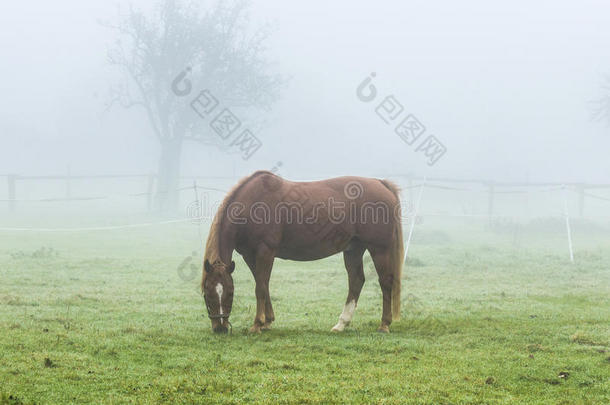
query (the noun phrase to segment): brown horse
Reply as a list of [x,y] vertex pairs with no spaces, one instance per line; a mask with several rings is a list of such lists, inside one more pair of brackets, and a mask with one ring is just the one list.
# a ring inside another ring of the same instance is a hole
[[251,333],[269,329],[275,318],[269,292],[269,280],[275,258],[303,261],[312,261],[343,252],[345,266],[347,270],[349,290],[343,311],[332,331],[340,332],[350,323],[364,282],[363,257],[365,250],[369,251],[376,269],[383,296],[383,309],[379,332],[388,332],[392,319],[400,318],[400,293],[403,252],[399,189],[387,180],[357,177],[343,177],[311,182],[294,182],[285,180],[270,172],[258,171],[238,183],[225,197],[214,218],[206,245],[202,289],[214,332],[227,332],[232,305],[234,288],[231,274],[236,266],[231,257],[234,250],[240,253],[254,276],[257,307]]

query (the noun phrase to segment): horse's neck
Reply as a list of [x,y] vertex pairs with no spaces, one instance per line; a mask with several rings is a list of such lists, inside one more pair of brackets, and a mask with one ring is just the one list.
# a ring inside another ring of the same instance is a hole
[[230,264],[232,259],[232,255],[236,244],[235,240],[236,236],[236,230],[234,226],[228,221],[223,221],[222,225],[218,229],[219,256],[223,263]]

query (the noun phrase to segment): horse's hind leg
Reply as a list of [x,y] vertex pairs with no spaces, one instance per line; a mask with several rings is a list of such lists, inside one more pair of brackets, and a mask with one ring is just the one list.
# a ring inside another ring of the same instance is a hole
[[378,331],[386,333],[389,332],[389,327],[392,322],[391,300],[392,292],[392,288],[394,276],[390,264],[390,252],[386,249],[381,250],[375,249],[369,249],[372,258],[378,275],[379,282],[382,292],[383,299],[382,320]]
[[350,323],[354,313],[361,290],[365,280],[363,268],[363,261],[362,259],[365,248],[358,246],[344,252],[344,261],[348,276],[348,283],[349,289],[345,305],[343,311],[339,317],[338,323],[330,330],[334,332],[341,332]]

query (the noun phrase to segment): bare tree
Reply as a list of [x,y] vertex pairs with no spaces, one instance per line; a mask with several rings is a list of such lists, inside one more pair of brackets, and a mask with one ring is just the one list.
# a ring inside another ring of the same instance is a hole
[[184,142],[190,139],[208,145],[218,145],[220,140],[205,121],[197,118],[186,98],[178,97],[172,90],[172,83],[187,68],[192,89],[208,89],[228,108],[255,109],[267,109],[278,97],[283,81],[280,76],[269,72],[269,63],[265,57],[265,42],[270,32],[268,25],[251,30],[248,24],[248,10],[249,4],[248,0],[219,1],[208,10],[202,10],[195,3],[178,0],[161,0],[152,16],[130,7],[126,15],[120,15],[118,24],[109,26],[118,32],[118,39],[108,53],[109,63],[118,66],[123,74],[122,80],[111,88],[111,97],[109,105],[118,104],[126,108],[138,107],[144,109],[153,133],[160,142],[161,152],[158,167],[157,202],[161,210],[168,211],[177,209],[181,156]]

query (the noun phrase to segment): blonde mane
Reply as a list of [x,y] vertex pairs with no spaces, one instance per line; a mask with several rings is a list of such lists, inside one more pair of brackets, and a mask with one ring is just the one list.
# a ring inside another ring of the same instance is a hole
[[[204,261],[207,260],[212,264],[219,262],[222,263],[222,261],[220,257],[220,232],[224,215],[227,208],[234,198],[239,189],[253,178],[261,174],[268,174],[275,175],[271,172],[265,171],[257,171],[251,175],[243,178],[234,186],[231,189],[224,198],[215,215],[211,225],[206,244],[204,259]],[[203,271],[203,275],[202,286],[205,279],[206,271]]]

